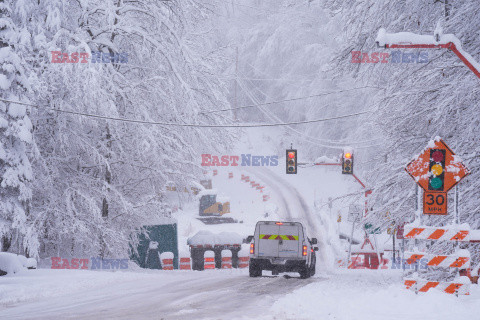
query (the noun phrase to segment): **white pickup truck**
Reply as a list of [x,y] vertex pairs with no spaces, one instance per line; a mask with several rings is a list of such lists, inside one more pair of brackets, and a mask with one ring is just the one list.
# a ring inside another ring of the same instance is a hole
[[270,270],[274,276],[281,272],[298,272],[301,278],[307,278],[315,274],[316,256],[315,251],[318,251],[318,247],[313,246],[318,243],[316,238],[308,239],[305,229],[300,222],[289,222],[261,221],[256,224],[254,236],[249,236],[246,241],[250,243],[250,258],[249,273],[250,277],[257,277],[262,275],[262,270]]

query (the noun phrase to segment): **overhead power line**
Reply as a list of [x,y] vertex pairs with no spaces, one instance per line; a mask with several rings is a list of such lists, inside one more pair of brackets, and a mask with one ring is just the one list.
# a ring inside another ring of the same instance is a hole
[[[46,109],[61,113],[71,114],[76,115],[105,120],[119,121],[124,122],[166,126],[187,127],[210,128],[241,128],[264,127],[268,127],[285,126],[299,124],[305,124],[323,122],[327,121],[352,117],[373,112],[373,110],[368,110],[360,112],[333,117],[311,120],[299,121],[284,123],[271,123],[249,124],[228,125],[216,124],[211,125],[207,124],[180,123],[168,122],[163,122],[149,121],[134,119],[115,117],[110,117],[101,115],[65,110],[54,108],[46,108]],[[3,99],[0,99],[1,101],[36,107],[38,108],[38,105]]]
[[280,103],[284,102],[288,102],[302,100],[311,98],[316,97],[328,95],[332,94],[345,92],[360,89],[368,88],[385,89],[380,87],[364,86],[366,87],[360,87],[342,90],[327,92],[312,95],[281,100],[272,101],[268,102],[260,103],[249,105],[241,106],[234,108],[230,108],[215,110],[210,110],[199,112],[200,114],[207,113],[214,113],[234,110],[250,108]]

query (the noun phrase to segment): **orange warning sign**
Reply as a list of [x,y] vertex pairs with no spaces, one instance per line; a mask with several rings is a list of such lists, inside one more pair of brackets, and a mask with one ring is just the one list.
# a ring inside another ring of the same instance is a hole
[[408,164],[405,169],[417,183],[427,192],[447,192],[466,176],[471,172],[464,166],[459,157],[455,155],[453,151],[448,147],[442,139],[438,138],[429,144],[427,148],[415,159]]
[[433,215],[447,215],[447,192],[424,192],[423,203],[423,213]]

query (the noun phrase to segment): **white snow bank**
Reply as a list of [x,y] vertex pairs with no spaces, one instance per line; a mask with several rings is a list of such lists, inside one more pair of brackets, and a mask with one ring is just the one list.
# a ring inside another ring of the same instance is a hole
[[247,244],[243,244],[241,247],[240,251],[238,252],[238,256],[241,257],[248,257],[250,253],[250,246]]
[[480,290],[472,286],[471,296],[462,296],[458,297],[446,294],[438,290],[432,290],[425,294],[417,294],[404,288],[401,274],[388,270],[340,270],[329,279],[316,282],[294,291],[275,302],[270,311],[273,316],[278,319],[307,319],[340,320],[362,319],[375,320],[434,319],[478,319],[478,307]]
[[192,237],[188,238],[187,243],[189,245],[199,246],[200,245],[212,245],[210,246],[219,245],[232,245],[236,244],[241,245],[244,239],[238,234],[233,232],[224,232],[217,234],[215,234],[209,231],[202,230],[197,233]]
[[37,260],[33,258],[28,258],[26,263],[25,267],[32,269],[36,269],[37,267]]
[[15,274],[20,272],[21,271],[25,270],[24,264],[23,262],[27,263],[27,258],[12,253],[4,252],[0,252],[0,269],[8,274]]
[[[2,307],[27,301],[35,301],[74,294],[90,289],[92,289],[91,294],[119,284],[134,286],[141,281],[146,285],[149,283],[167,283],[178,281],[185,278],[185,274],[176,277],[172,274],[168,275],[159,270],[140,269],[135,263],[129,261],[129,269],[124,271],[114,272],[99,272],[88,270],[79,270],[65,269],[61,270],[43,269],[31,270],[12,277],[2,277],[2,288],[0,291],[0,314],[2,310]],[[119,289],[116,288],[111,290],[114,292]],[[192,278],[196,274],[192,272]],[[198,278],[198,274],[194,277]]]
[[26,267],[27,262],[28,260],[25,256],[21,255],[17,255],[18,260],[22,263],[22,266]]

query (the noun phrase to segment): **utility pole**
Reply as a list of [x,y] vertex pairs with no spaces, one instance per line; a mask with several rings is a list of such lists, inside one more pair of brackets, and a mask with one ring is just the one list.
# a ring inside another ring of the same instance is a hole
[[445,16],[445,20],[449,21],[450,11],[450,5],[448,1],[449,0],[444,0],[444,4]]

